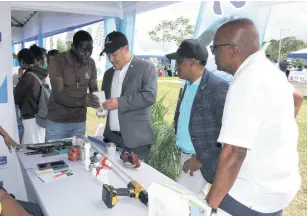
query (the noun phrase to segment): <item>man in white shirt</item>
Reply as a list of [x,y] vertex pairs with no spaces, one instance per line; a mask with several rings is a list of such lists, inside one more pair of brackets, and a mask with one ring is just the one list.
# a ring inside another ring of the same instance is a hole
[[284,208],[292,201],[300,187],[301,181],[299,172],[297,147],[298,137],[298,127],[294,116],[299,105],[294,103],[299,96],[298,92],[294,93],[294,87],[289,83],[284,75],[267,59],[265,54],[260,48],[259,34],[253,22],[248,19],[237,19],[226,23],[219,28],[215,36],[212,51],[215,55],[215,59],[219,70],[225,71],[233,75],[234,79],[231,83],[227,96],[223,115],[221,131],[218,140],[223,146],[219,159],[215,179],[206,199],[209,206],[213,209],[219,208],[234,216],[280,216]]
[[151,114],[152,106],[156,102],[157,88],[157,76],[155,67],[152,63],[137,58],[129,53],[129,48],[128,41],[125,35],[120,32],[112,32],[106,36],[104,51],[100,54],[106,53],[110,62],[112,63],[113,67],[108,69],[105,73],[102,85],[102,91],[105,91],[106,101],[103,105],[104,109],[109,111],[105,128],[104,135],[106,142],[112,141],[118,146],[130,152],[136,153],[144,162],[148,162],[150,148],[154,141],[154,134]]

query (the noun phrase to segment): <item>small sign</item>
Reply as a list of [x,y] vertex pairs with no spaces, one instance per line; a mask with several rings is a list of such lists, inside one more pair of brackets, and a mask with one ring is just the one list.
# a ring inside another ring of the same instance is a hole
[[7,168],[7,156],[0,156],[0,169]]

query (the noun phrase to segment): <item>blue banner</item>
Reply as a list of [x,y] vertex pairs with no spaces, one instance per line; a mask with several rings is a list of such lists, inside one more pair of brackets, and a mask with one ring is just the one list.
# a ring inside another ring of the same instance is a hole
[[238,18],[248,18],[252,20],[255,24],[260,34],[260,41],[261,45],[262,45],[265,32],[267,24],[271,9],[271,6],[259,6],[258,3],[251,1],[207,1],[201,3],[198,16],[197,21],[195,26],[194,37],[207,47],[209,52],[209,57],[207,65],[207,69],[212,72],[224,79],[230,82],[232,80],[232,76],[221,71],[217,71],[217,67],[215,63],[214,58],[209,48],[209,45],[212,44],[215,34],[218,28],[223,24],[231,20]]
[[0,103],[8,103],[8,89],[7,76],[4,77],[6,78],[4,78],[2,83],[0,83]]

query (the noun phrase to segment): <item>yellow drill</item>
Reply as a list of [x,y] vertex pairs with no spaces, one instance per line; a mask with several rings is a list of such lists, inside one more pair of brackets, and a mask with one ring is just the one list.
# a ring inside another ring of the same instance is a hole
[[112,208],[117,202],[118,195],[119,196],[127,196],[133,198],[139,199],[141,202],[147,206],[148,202],[148,193],[137,181],[133,180],[128,183],[128,184],[127,188],[121,188],[115,189],[113,186],[105,184],[103,186],[102,198],[104,202],[108,208]]

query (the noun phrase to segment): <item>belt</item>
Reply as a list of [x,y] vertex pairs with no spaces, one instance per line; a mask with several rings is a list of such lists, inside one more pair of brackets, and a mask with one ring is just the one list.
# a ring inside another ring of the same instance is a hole
[[121,137],[121,132],[117,131],[113,131],[111,132]]

